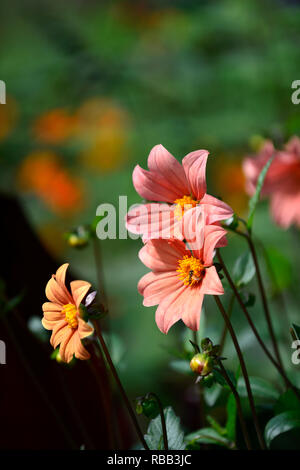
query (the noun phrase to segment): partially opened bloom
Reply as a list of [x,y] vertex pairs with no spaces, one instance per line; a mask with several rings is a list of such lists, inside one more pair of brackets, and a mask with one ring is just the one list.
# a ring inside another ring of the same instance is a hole
[[247,191],[251,196],[254,192],[258,177],[262,169],[272,155],[275,157],[266,175],[262,191],[262,195],[269,196],[271,201],[271,212],[275,222],[283,228],[287,228],[293,224],[295,224],[300,227],[300,139],[296,137],[291,138],[282,151],[275,150],[272,142],[266,141],[260,153],[254,157],[247,157],[244,161],[243,167],[247,180]]
[[44,315],[42,322],[45,329],[52,330],[52,334],[50,340],[51,345],[55,348],[60,345],[59,353],[63,362],[70,362],[75,354],[76,358],[84,360],[89,359],[90,355],[83,345],[81,340],[93,333],[93,328],[86,322],[81,317],[80,305],[92,285],[85,281],[76,280],[70,283],[71,292],[66,286],[65,280],[68,264],[63,264],[57,271],[48,282],[46,288],[46,295],[49,301],[42,305]]
[[[147,242],[139,253],[140,260],[152,271],[141,278],[138,284],[138,290],[144,298],[143,305],[148,306],[158,305],[156,312],[156,322],[159,328],[163,333],[167,333],[171,326],[180,319],[190,328],[195,331],[199,329],[200,316],[204,295],[220,295],[224,293],[223,287],[213,262],[214,250],[218,243],[225,235],[225,230],[217,225],[203,225],[198,229],[203,234],[198,239],[198,248],[190,251],[182,240],[174,239],[153,239]],[[193,208],[193,213],[198,210]]]
[[212,224],[227,219],[233,215],[233,211],[227,204],[212,196],[206,194],[206,164],[209,152],[205,150],[199,150],[190,153],[183,158],[182,165],[161,145],[157,145],[151,151],[148,158],[149,171],[142,169],[138,164],[133,171],[133,183],[136,190],[141,197],[151,202],[144,205],[138,205],[127,214],[126,221],[127,228],[130,232],[143,235],[143,241],[155,238],[175,238],[182,239],[182,219],[187,211],[199,205],[204,209],[207,217],[206,224]]

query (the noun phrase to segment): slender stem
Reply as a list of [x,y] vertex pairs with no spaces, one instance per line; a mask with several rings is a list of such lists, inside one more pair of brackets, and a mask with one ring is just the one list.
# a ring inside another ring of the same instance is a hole
[[166,424],[163,407],[160,398],[155,393],[151,392],[147,394],[147,396],[152,397],[157,401],[159,408],[160,415],[161,419],[162,428],[164,445],[164,450],[169,450],[168,445],[168,441]]
[[241,403],[239,395],[235,387],[225,369],[221,361],[219,359],[218,363],[221,371],[221,373],[228,384],[235,398],[236,402],[237,410],[242,431],[246,445],[248,450],[252,450],[251,442],[250,439],[246,425],[243,417]]
[[[221,338],[219,343],[220,345],[220,356],[224,348],[225,343],[228,330],[226,326],[226,324],[224,324],[224,326]],[[234,293],[232,293],[232,294],[229,301],[229,305],[227,310],[227,314],[230,319],[231,315],[235,298]]]
[[[96,381],[99,388],[101,399],[103,406],[104,415],[107,429],[108,433],[108,438],[109,448],[112,449],[114,448],[114,436],[112,430],[111,422],[113,415],[111,412],[111,393],[105,393],[104,386],[108,385],[110,391],[109,377],[107,376],[107,372],[101,348],[100,348],[98,344],[99,358],[97,357],[96,349],[93,344],[94,355],[93,353],[91,360],[92,361],[88,361],[88,365]],[[95,359],[99,359],[96,362]]]
[[254,244],[252,238],[248,234],[246,238],[250,249],[255,266],[256,270],[257,279],[263,305],[266,319],[272,342],[274,351],[279,365],[283,368],[282,362],[279,351],[274,331],[272,323],[268,304],[266,294],[263,283],[259,265],[257,256]]
[[93,321],[93,323],[103,351],[112,373],[117,384],[122,397],[135,427],[137,433],[145,449],[150,450],[145,440],[137,419],[135,414],[132,408],[129,400],[112,361],[111,357],[103,337],[101,331],[100,327],[97,321]]
[[262,434],[259,424],[251,388],[248,374],[243,355],[241,350],[235,333],[231,323],[223,306],[218,296],[215,295],[214,297],[218,307],[222,315],[230,334],[239,358],[240,363],[245,382],[246,387],[250,406],[260,446],[263,450],[266,448]]
[[258,332],[253,322],[251,317],[248,312],[238,291],[229,273],[223,260],[219,250],[217,250],[218,259],[221,265],[222,265],[223,271],[241,307],[243,312],[246,317],[249,324],[258,342],[269,359],[276,368],[283,378],[287,386],[292,389],[300,402],[300,394],[296,387],[292,383],[288,378],[285,373],[285,372],[282,368],[273,357],[265,345]]

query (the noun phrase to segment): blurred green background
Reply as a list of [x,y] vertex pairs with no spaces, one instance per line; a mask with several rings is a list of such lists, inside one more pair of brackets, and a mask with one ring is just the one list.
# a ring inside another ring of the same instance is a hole
[[[78,250],[69,247],[63,237],[64,232],[94,219],[98,205],[106,201],[117,206],[119,195],[128,195],[128,206],[141,200],[132,186],[132,170],[137,163],[144,167],[151,148],[160,142],[179,159],[191,151],[204,147],[212,153],[208,163],[208,192],[221,197],[242,216],[247,213],[247,199],[241,167],[243,156],[256,150],[262,138],[270,137],[280,146],[289,136],[300,133],[300,108],[291,103],[291,83],[299,77],[300,49],[300,6],[296,2],[247,0],[203,1],[187,0],[98,2],[94,1],[30,1],[2,0],[0,20],[0,77],[7,85],[7,105],[0,105],[0,190],[20,196],[25,211],[44,244],[57,259],[57,264],[68,261],[78,277],[97,283],[92,247]],[[165,401],[172,404],[177,393],[192,401],[189,389],[195,381],[170,368],[171,348],[183,348],[183,337],[187,348],[188,331],[180,324],[175,325],[166,337],[159,331],[154,321],[155,308],[145,308],[135,286],[146,270],[137,256],[141,240],[106,240],[101,243],[105,278],[110,304],[110,325],[116,340],[116,352],[124,381],[132,396],[144,394],[151,389],[162,394]],[[262,202],[257,212],[254,231],[272,260],[273,278],[269,273],[261,251],[260,256],[268,291],[272,298],[273,319],[287,367],[293,376],[296,371],[290,360],[291,351],[288,327],[292,321],[299,324],[299,233],[292,230],[284,232],[270,221],[267,202]],[[236,304],[232,315],[252,374],[275,380],[275,372],[262,354]],[[201,322],[201,334],[218,343],[223,327],[223,322],[211,299],[206,299]],[[229,244],[223,255],[232,267],[237,256],[247,249],[245,243],[229,233]],[[259,297],[251,311],[259,330],[268,343],[266,326]],[[237,361],[228,339],[225,350],[229,366],[235,368]],[[247,290],[256,293],[256,283],[254,279]],[[230,295],[225,294],[223,302],[228,303]],[[39,318],[42,312],[33,312]]]

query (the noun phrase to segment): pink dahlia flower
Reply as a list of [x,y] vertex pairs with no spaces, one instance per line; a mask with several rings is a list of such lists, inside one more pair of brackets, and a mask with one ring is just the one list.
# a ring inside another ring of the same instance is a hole
[[191,329],[195,331],[199,329],[201,311],[204,295],[220,295],[224,293],[223,287],[213,262],[214,251],[218,243],[225,236],[225,230],[217,225],[201,225],[202,236],[198,248],[190,251],[182,240],[174,239],[153,239],[148,241],[139,253],[140,260],[152,271],[142,277],[138,284],[139,293],[144,297],[143,305],[148,306],[158,305],[156,312],[156,322],[159,328],[163,333],[167,333],[172,325],[180,319]]
[[174,238],[183,239],[182,232],[182,220],[186,211],[200,205],[205,211],[207,217],[206,224],[212,224],[230,218],[233,214],[232,210],[227,204],[212,196],[206,194],[206,164],[209,153],[205,150],[194,151],[184,157],[181,164],[161,145],[157,145],[151,151],[148,158],[149,171],[142,169],[138,164],[133,171],[133,183],[136,190],[141,197],[149,201],[156,201],[138,205],[126,215],[126,226],[130,232],[143,235],[143,241],[156,238]]
[[274,159],[267,173],[263,186],[262,195],[269,196],[271,203],[271,210],[272,216],[276,223],[285,229],[294,224],[300,227],[300,139],[296,137],[291,138],[282,151],[276,151],[271,141],[266,141],[260,153],[256,156],[247,157],[244,161],[243,168],[247,180],[246,185],[247,192],[251,195],[254,193],[258,177],[262,169],[270,157],[274,154]]

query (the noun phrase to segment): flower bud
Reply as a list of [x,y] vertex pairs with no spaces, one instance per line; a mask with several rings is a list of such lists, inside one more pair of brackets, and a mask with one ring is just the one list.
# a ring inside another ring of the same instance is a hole
[[65,236],[66,239],[68,244],[72,247],[78,248],[82,248],[86,246],[88,243],[90,238],[90,234],[89,230],[85,227],[83,226],[79,226],[79,227],[71,232],[66,233]]
[[194,372],[202,376],[206,376],[207,375],[212,371],[213,367],[213,358],[209,357],[207,354],[203,353],[199,353],[194,356],[190,362],[190,366],[193,372]]

